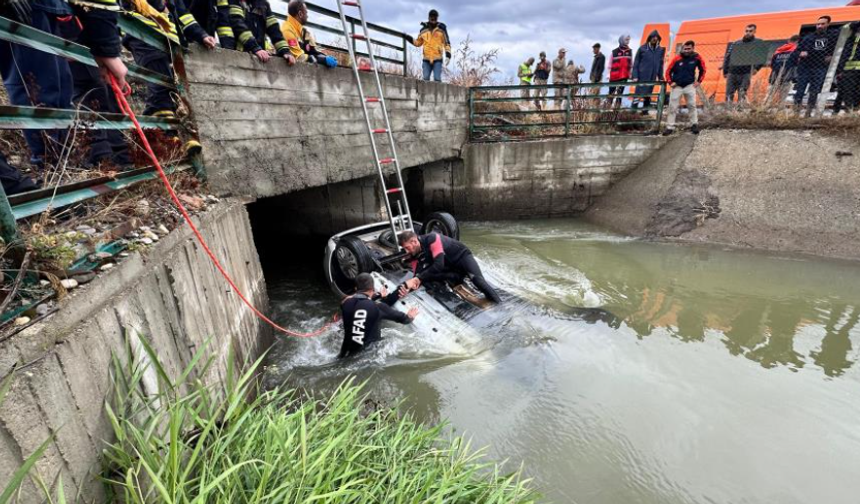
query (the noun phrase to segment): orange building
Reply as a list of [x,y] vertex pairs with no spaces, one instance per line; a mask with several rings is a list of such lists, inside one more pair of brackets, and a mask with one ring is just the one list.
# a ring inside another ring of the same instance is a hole
[[[703,88],[708,96],[715,96],[717,101],[724,101],[726,81],[720,68],[730,43],[742,38],[746,25],[757,24],[757,37],[770,44],[770,55],[794,34],[805,34],[814,29],[814,25],[820,16],[827,15],[832,17],[834,26],[840,26],[848,22],[860,21],[860,0],[854,0],[849,6],[746,15],[688,21],[683,22],[675,34],[670,38],[669,23],[655,23],[646,25],[643,31],[642,43],[652,30],[657,29],[668,43],[667,54],[669,58],[680,50],[680,45],[687,40],[696,41],[696,50],[706,62],[707,73]],[[769,69],[757,73],[752,89],[766,88]]]

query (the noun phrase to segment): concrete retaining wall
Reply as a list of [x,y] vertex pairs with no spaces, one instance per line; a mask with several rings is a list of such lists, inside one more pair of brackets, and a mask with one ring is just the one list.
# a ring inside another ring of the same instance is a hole
[[[100,472],[99,457],[105,441],[113,436],[103,408],[110,389],[109,368],[112,353],[125,356],[124,337],[126,330],[149,337],[170,374],[177,376],[204,341],[212,337],[209,348],[216,359],[204,382],[220,383],[226,374],[229,345],[235,346],[237,360],[256,357],[261,346],[269,346],[271,333],[238,301],[184,226],[164,238],[147,255],[135,254],[87,285],[75,290],[58,314],[0,344],[0,376],[18,366],[11,391],[0,408],[0,489],[25,459],[52,435],[56,437],[34,470],[48,485],[61,474],[67,498],[73,499],[79,489],[85,502],[105,501],[101,484],[93,477]],[[267,304],[265,284],[245,208],[240,204],[223,203],[200,217],[197,222],[211,247],[223,260],[239,286],[265,311]],[[23,487],[21,503],[41,503],[44,499],[29,480]]]
[[[274,196],[302,189],[369,176],[376,173],[356,83],[352,70],[347,68],[325,69],[317,65],[286,66],[285,61],[275,58],[267,64],[261,64],[248,54],[232,51],[199,51],[191,53],[186,59],[190,101],[203,145],[208,176],[215,192],[257,198]],[[409,167],[457,156],[467,138],[468,113],[466,88],[385,75],[382,80],[402,167]],[[377,95],[373,74],[362,73],[362,82],[368,97]],[[384,127],[378,104],[368,104],[376,113],[374,127]],[[389,157],[387,141],[383,141],[380,157]],[[377,135],[379,140],[385,140],[385,135]]]
[[443,209],[451,211],[460,219],[514,219],[570,216],[583,212],[612,185],[637,167],[665,144],[663,137],[639,136],[615,136],[611,137],[585,137],[548,141],[469,144],[464,151],[463,161],[437,163],[423,170],[423,184],[424,208],[428,210]]

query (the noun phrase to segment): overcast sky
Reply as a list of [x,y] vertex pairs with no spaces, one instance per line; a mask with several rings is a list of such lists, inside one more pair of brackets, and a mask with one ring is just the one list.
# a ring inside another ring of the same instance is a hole
[[[470,34],[478,50],[501,49],[498,65],[509,76],[515,74],[517,66],[529,56],[536,56],[543,49],[553,59],[559,47],[567,47],[569,57],[589,68],[593,43],[601,42],[605,55],[614,48],[620,35],[626,33],[633,37],[633,46],[637,47],[645,23],[670,22],[674,31],[684,20],[757,13],[846,5],[848,0],[682,0],[472,0],[436,0],[432,1],[398,0],[365,0],[363,4],[369,21],[417,35],[420,21],[425,20],[431,7],[439,10],[441,21],[447,23],[454,47]],[[318,5],[336,9],[335,0],[315,0]]]

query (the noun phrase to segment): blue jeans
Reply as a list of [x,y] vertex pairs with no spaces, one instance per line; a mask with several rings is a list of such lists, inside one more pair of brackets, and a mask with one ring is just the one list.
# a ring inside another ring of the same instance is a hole
[[828,68],[798,68],[795,94],[794,101],[797,106],[801,106],[808,85],[809,89],[808,108],[815,108],[817,102],[818,96],[822,89],[826,76]]
[[442,66],[442,60],[437,60],[431,63],[431,62],[427,60],[423,60],[423,79],[426,81],[430,81],[431,71],[436,82],[441,82]]
[[[12,106],[42,106],[51,108],[68,109],[71,105],[73,91],[72,78],[67,60],[44,52],[0,40],[0,72]],[[31,27],[53,34],[59,34],[58,22],[55,15],[37,7],[40,3],[33,3]],[[38,165],[43,162],[46,152],[45,138],[39,130],[25,130],[24,135],[30,149],[33,163]],[[47,133],[62,145],[64,131],[51,130]]]

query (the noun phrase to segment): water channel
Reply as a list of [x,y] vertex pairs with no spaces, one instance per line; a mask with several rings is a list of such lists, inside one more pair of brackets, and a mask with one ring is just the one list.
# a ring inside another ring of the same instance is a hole
[[[275,347],[267,381],[326,394],[350,374],[367,381],[370,394],[384,401],[401,401],[423,421],[448,420],[454,432],[471,437],[475,446],[489,446],[488,454],[514,468],[522,465],[549,502],[611,504],[646,503],[857,503],[860,495],[860,333],[860,265],[724,250],[720,248],[653,243],[620,237],[573,220],[551,221],[466,224],[462,238],[481,260],[493,281],[520,298],[509,318],[464,334],[446,334],[444,321],[438,321],[443,330],[429,334],[402,327],[387,327],[384,342],[372,351],[350,362],[335,362],[342,335],[335,331],[316,339],[281,342]],[[299,313],[308,329],[319,325],[337,309],[337,303],[320,276],[320,252],[268,279],[273,307],[280,321],[296,326]],[[583,320],[578,307],[601,307],[617,318]]]

